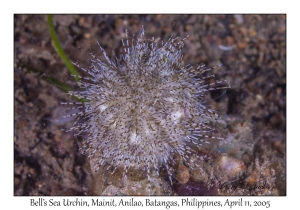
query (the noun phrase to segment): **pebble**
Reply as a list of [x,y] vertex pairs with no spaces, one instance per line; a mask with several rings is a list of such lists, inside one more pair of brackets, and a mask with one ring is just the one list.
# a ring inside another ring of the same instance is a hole
[[217,164],[218,164],[218,169],[220,173],[225,175],[229,177],[227,178],[235,178],[241,174],[244,170],[245,169],[245,165],[243,161],[230,157],[226,155],[223,155],[219,160]]
[[178,168],[177,173],[177,177],[178,181],[180,184],[184,184],[188,182],[189,180],[189,175],[190,177],[189,170],[186,166],[182,165],[181,164]]

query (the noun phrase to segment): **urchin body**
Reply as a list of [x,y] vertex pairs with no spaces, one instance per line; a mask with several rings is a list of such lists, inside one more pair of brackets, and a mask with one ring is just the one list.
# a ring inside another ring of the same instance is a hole
[[203,77],[203,73],[209,70],[202,66],[195,67],[182,66],[182,54],[183,40],[177,42],[171,38],[165,43],[159,44],[158,40],[150,40],[145,38],[143,28],[137,38],[126,39],[123,43],[124,55],[111,61],[102,49],[105,60],[93,59],[91,70],[84,70],[90,75],[78,83],[82,91],[72,91],[68,94],[88,100],[79,106],[80,111],[74,115],[80,115],[81,122],[78,121],[72,129],[77,130],[77,134],[87,133],[80,150],[97,163],[94,168],[95,172],[101,166],[108,162],[113,168],[123,167],[125,172],[131,167],[145,170],[149,176],[150,172],[154,169],[158,172],[161,166],[165,166],[170,177],[172,176],[171,168],[173,155],[177,153],[185,160],[187,155],[191,153],[191,145],[199,146],[207,138],[217,138],[209,134],[213,129],[207,125],[218,116],[204,105],[204,94],[208,91],[225,87],[219,85],[225,81],[208,83],[208,79],[214,76]]

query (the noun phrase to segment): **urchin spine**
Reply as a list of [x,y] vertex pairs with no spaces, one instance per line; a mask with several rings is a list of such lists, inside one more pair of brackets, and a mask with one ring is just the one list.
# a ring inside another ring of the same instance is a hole
[[187,164],[188,155],[192,152],[191,145],[200,146],[208,138],[220,138],[210,134],[214,129],[209,125],[211,121],[217,120],[218,116],[215,112],[204,105],[204,97],[205,93],[212,90],[229,88],[225,80],[208,83],[215,75],[204,76],[205,72],[210,71],[203,65],[193,67],[188,65],[185,67],[181,65],[182,57],[182,48],[187,37],[176,42],[177,38],[170,38],[167,42],[159,44],[159,39],[146,39],[143,27],[138,36],[122,40],[124,54],[118,58],[110,59],[100,46],[104,59],[98,59],[93,55],[91,69],[80,68],[87,73],[78,84],[80,91],[69,91],[69,95],[86,100],[86,102],[67,103],[78,112],[66,116],[79,116],[71,130],[77,130],[76,136],[85,134],[80,150],[96,163],[94,170],[96,171],[107,162],[115,169],[123,166],[125,175],[130,167],[144,170],[150,180],[150,173],[154,168],[158,173],[161,166],[165,167],[172,183],[173,165],[174,164],[173,155],[178,153]]

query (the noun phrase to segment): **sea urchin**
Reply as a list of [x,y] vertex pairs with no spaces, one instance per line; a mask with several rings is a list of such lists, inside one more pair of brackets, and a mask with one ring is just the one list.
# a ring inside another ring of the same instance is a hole
[[171,37],[165,44],[157,39],[146,39],[143,27],[138,36],[124,39],[122,48],[124,52],[119,58],[110,59],[100,46],[104,59],[98,59],[93,56],[91,68],[87,70],[82,68],[88,75],[79,82],[80,91],[70,91],[68,94],[87,101],[85,102],[65,103],[73,106],[77,112],[64,117],[68,117],[78,115],[78,119],[71,130],[77,130],[76,135],[85,134],[80,150],[95,162],[94,170],[98,171],[99,167],[107,163],[115,169],[119,167],[124,168],[124,174],[130,167],[145,171],[148,175],[148,181],[152,170],[159,171],[161,165],[165,167],[169,175],[171,183],[173,155],[178,154],[186,161],[188,156],[192,151],[193,145],[198,147],[207,139],[220,137],[211,134],[214,129],[208,125],[219,117],[205,106],[204,94],[209,91],[228,87],[226,80],[210,82],[213,75],[203,77],[208,70],[204,65],[195,67],[190,66],[182,67],[182,50],[185,38],[179,41]]

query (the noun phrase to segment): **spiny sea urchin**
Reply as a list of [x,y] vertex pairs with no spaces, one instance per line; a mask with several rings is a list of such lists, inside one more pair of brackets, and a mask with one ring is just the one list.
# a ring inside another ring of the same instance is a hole
[[219,81],[209,82],[213,75],[204,77],[204,73],[210,70],[203,65],[195,67],[190,66],[182,67],[182,50],[185,38],[179,41],[172,37],[166,42],[160,44],[159,39],[146,39],[143,27],[137,37],[126,38],[123,42],[124,54],[112,60],[107,56],[104,50],[100,47],[105,59],[101,60],[93,57],[91,68],[87,70],[82,68],[89,75],[78,82],[81,91],[70,91],[69,94],[78,98],[87,100],[87,102],[65,103],[80,111],[65,117],[78,115],[79,118],[71,130],[77,130],[77,135],[87,133],[80,150],[98,164],[94,168],[95,172],[107,162],[115,169],[123,166],[125,174],[130,167],[146,171],[149,180],[150,172],[154,169],[158,172],[161,166],[165,167],[171,180],[172,173],[173,155],[177,153],[186,161],[188,156],[192,151],[193,145],[199,147],[205,139],[220,138],[211,134],[214,129],[209,125],[211,121],[216,120],[218,116],[204,105],[204,94],[209,91],[219,89],[228,88],[226,81]]

